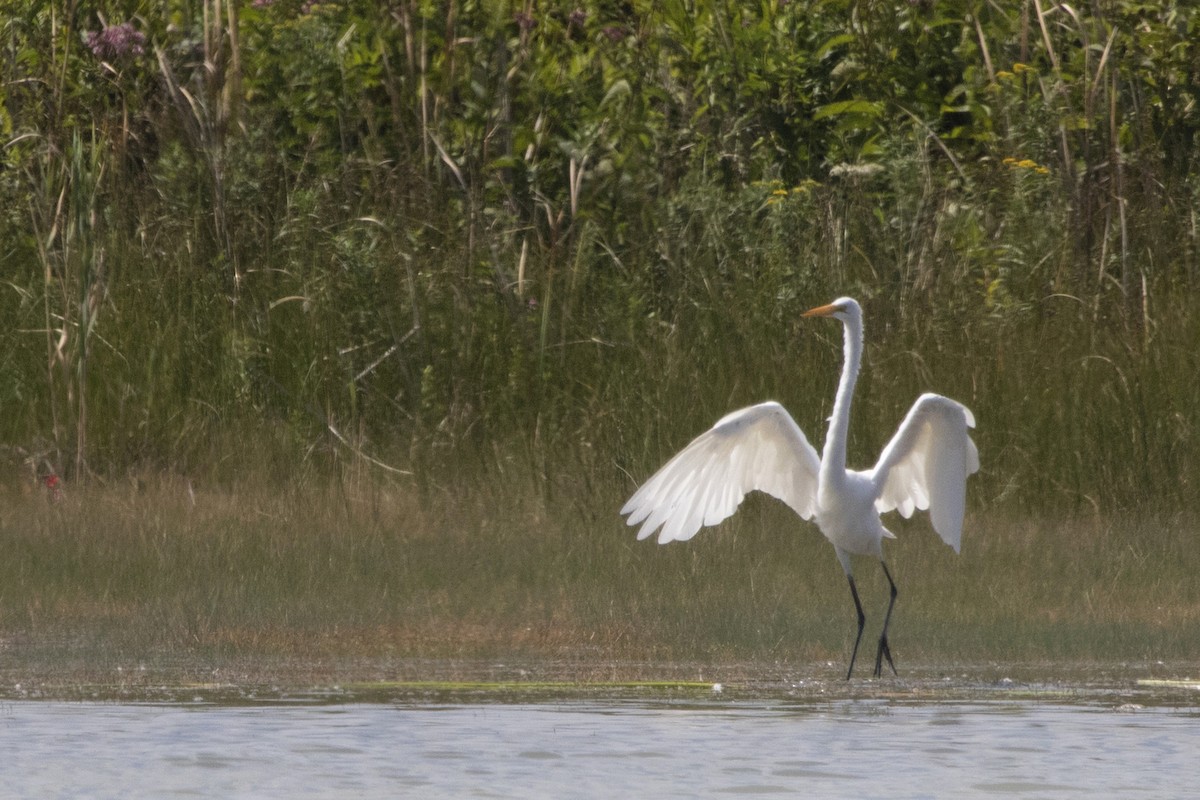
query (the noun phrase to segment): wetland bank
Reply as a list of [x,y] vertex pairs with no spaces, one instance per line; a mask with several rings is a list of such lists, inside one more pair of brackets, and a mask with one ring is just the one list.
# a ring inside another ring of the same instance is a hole
[[[512,12],[494,3],[189,3],[162,14],[119,1],[101,15],[19,0],[5,34],[0,140],[0,693],[121,698],[207,686],[285,693],[349,685],[446,684],[688,682],[784,687],[825,680],[845,662],[853,627],[844,583],[821,536],[765,497],[750,497],[737,517],[683,546],[638,545],[616,514],[629,493],[672,453],[731,409],[774,398],[816,439],[824,429],[840,359],[835,334],[799,324],[801,311],[848,293],[867,308],[865,367],[852,410],[851,465],[869,464],[914,398],[927,389],[959,399],[974,411],[982,470],[970,479],[961,557],[937,541],[924,518],[895,523],[886,553],[901,590],[890,636],[900,678],[967,674],[1051,684],[1062,671],[1097,669],[1120,684],[1191,678],[1200,657],[1200,441],[1197,182],[1194,58],[1200,14],[1183,4],[1090,7],[905,3],[623,4]],[[860,586],[870,626],[879,624],[884,588],[864,572]]]
[[[146,699],[259,692],[265,697],[351,686],[374,699],[424,689],[453,696],[455,686],[537,693],[629,693],[675,682],[688,693],[719,683],[757,695],[810,683],[836,693],[854,631],[843,584],[823,538],[769,498],[749,498],[744,512],[688,547],[639,546],[615,515],[590,521],[576,509],[529,495],[500,514],[503,499],[482,490],[453,504],[424,504],[366,472],[361,479],[275,491],[196,491],[177,481],[75,489],[54,504],[37,497],[7,503],[0,517],[7,556],[0,565],[4,631],[0,644],[0,694],[16,697]],[[1145,517],[1000,523],[984,515],[970,515],[963,554],[957,557],[917,520],[902,526],[888,552],[895,574],[906,582],[893,621],[898,681],[861,681],[865,692],[905,691],[905,679],[988,687],[1006,679],[1034,685],[1134,687],[1138,680],[1192,679],[1200,656],[1200,600],[1192,524]],[[870,635],[886,602],[886,584],[861,581]]]

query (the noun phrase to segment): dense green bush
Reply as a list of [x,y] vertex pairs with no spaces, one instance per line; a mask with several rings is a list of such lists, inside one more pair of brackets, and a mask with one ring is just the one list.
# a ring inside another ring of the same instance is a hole
[[36,465],[78,478],[162,468],[221,479],[232,467],[325,466],[363,457],[431,482],[502,473],[514,458],[552,490],[563,474],[639,475],[733,404],[778,395],[816,440],[830,401],[838,355],[833,331],[796,322],[799,310],[850,292],[867,302],[870,352],[857,413],[860,457],[869,460],[920,389],[945,390],[975,407],[986,468],[974,493],[980,503],[1194,503],[1200,400],[1196,399],[1197,133],[1200,126],[1200,15],[1185,4],[1110,3],[1087,10],[1033,0],[1007,7],[979,2],[522,2],[199,0],[166,4],[110,0],[94,10],[42,0],[14,0],[0,40],[0,439]]

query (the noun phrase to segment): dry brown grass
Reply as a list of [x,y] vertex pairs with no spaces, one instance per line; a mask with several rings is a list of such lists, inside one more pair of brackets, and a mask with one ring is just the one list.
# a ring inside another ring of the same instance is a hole
[[[705,673],[705,665],[746,665],[742,672],[820,676],[842,668],[853,638],[853,615],[843,576],[821,535],[769,500],[752,500],[738,517],[684,545],[637,544],[616,515],[617,487],[576,506],[549,506],[530,492],[502,500],[484,488],[454,501],[417,496],[399,484],[371,480],[277,488],[197,489],[178,479],[154,479],[105,488],[68,487],[66,499],[54,505],[36,494],[9,496],[0,511],[0,650],[4,683],[93,681],[173,682],[220,674],[237,681],[291,684],[486,674],[518,667],[527,675],[595,675],[608,680]],[[1200,654],[1200,561],[1191,545],[1196,524],[1184,519],[1086,517],[1061,520],[999,520],[978,512],[970,518],[962,556],[951,554],[920,520],[902,524],[887,553],[901,592],[893,625],[893,652],[902,671],[1000,663],[1141,663],[1194,661]],[[862,561],[857,567],[868,615],[867,649],[886,599],[877,567]]]

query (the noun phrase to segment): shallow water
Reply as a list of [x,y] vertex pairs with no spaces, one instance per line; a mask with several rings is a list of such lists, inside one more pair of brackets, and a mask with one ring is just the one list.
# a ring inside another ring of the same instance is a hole
[[17,700],[0,704],[1,797],[346,797],[490,798],[768,796],[925,798],[942,797],[1056,798],[1088,795],[1159,798],[1194,796],[1200,740],[1200,710],[1189,701],[1173,706],[1047,703],[1035,700],[920,702],[851,697],[824,702],[714,698],[710,700],[569,700],[496,704],[348,704],[276,703],[254,706],[122,704]]

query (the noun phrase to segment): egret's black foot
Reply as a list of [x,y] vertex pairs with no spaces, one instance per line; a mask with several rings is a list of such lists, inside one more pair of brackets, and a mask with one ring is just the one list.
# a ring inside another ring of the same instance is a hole
[[888,641],[886,635],[880,637],[875,663],[874,672],[874,677],[881,677],[882,673],[882,663],[885,658],[894,675],[898,675],[891,655]]

